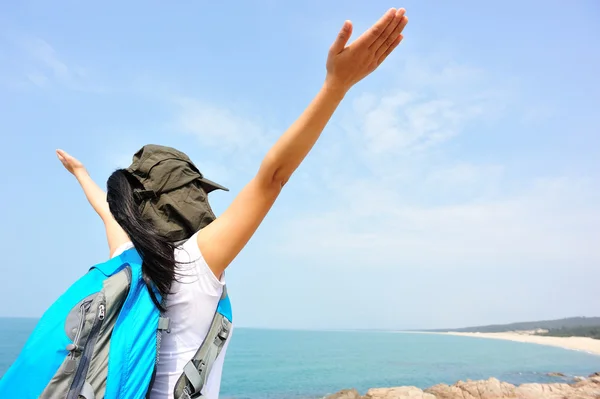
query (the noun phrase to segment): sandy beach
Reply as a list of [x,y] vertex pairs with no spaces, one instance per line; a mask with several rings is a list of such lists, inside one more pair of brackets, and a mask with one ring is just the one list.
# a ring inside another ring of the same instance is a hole
[[596,355],[600,355],[600,340],[584,337],[556,337],[521,334],[515,332],[493,333],[467,333],[449,332],[444,334],[460,336],[494,339],[508,340],[518,342],[530,343],[558,347],[566,349],[581,351]]

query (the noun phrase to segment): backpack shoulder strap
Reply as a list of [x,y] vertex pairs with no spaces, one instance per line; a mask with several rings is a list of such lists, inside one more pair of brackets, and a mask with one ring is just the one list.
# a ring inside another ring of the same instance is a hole
[[209,330],[206,337],[194,356],[185,366],[182,374],[175,385],[174,394],[174,399],[188,399],[201,397],[201,392],[203,387],[216,359],[220,353],[228,337],[231,330],[231,309],[226,287],[223,287],[223,292]]
[[108,277],[112,276],[116,274],[128,266],[135,269],[140,269],[142,264],[142,260],[139,254],[136,249],[133,247],[126,250],[120,254],[102,263],[97,264],[92,266],[90,269],[96,269]]
[[[150,398],[152,392],[152,388],[155,381],[158,362],[159,362],[161,342],[163,333],[170,333],[170,319],[161,313],[159,317],[156,334],[156,347],[155,364],[152,373],[150,382],[148,385],[147,393],[145,398],[148,399]],[[160,303],[164,306],[166,305],[166,300],[163,298]]]

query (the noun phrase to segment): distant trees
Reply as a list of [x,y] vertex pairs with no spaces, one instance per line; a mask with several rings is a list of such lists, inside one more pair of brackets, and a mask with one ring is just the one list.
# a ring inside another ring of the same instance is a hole
[[551,336],[558,337],[587,337],[596,339],[600,339],[600,325],[596,326],[588,326],[568,327],[564,327],[555,329],[551,329],[547,332],[538,334],[537,335]]
[[600,317],[574,317],[564,319],[514,323],[510,324],[481,326],[456,329],[450,329],[428,330],[435,332],[472,332],[489,333],[512,332],[525,332],[532,334],[561,337],[578,336],[600,339]]

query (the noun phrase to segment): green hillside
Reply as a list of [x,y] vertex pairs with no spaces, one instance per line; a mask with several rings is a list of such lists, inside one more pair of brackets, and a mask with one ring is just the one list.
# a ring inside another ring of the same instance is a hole
[[[562,319],[528,322],[521,322],[499,325],[492,325],[471,327],[455,329],[444,329],[428,330],[432,332],[474,332],[489,333],[496,332],[523,331],[541,329],[550,330],[549,336],[562,333],[566,334],[580,333],[593,334],[593,329],[600,330],[600,317],[574,317]],[[583,335],[576,334],[577,337]]]
[[560,337],[588,337],[600,340],[600,324],[595,326],[573,327],[566,327],[555,329],[551,329],[548,333],[538,334],[541,335]]

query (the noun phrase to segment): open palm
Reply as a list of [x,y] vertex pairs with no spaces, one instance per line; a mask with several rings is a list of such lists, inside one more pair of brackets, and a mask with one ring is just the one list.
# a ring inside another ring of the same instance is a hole
[[330,82],[347,90],[375,70],[390,55],[403,39],[402,32],[408,23],[408,19],[403,8],[398,9],[392,8],[385,13],[376,23],[353,42],[347,46],[348,41],[352,33],[352,25],[351,21],[346,21],[330,49],[327,61],[327,78]]
[[60,149],[56,150],[57,156],[63,165],[68,171],[74,175],[81,171],[85,171],[84,165],[78,160],[66,152]]

